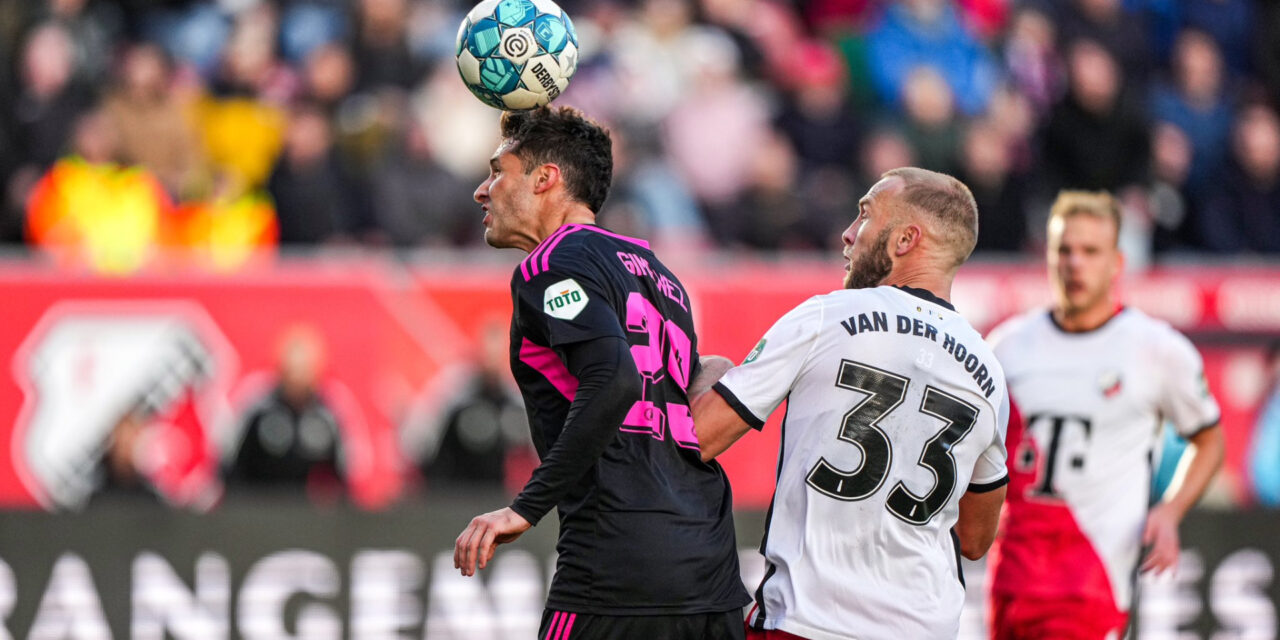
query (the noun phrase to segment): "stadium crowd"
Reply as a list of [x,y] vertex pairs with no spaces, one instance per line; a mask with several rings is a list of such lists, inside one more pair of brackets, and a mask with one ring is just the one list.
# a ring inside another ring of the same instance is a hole
[[[791,0],[564,0],[580,38],[583,62],[562,99],[609,123],[618,139],[616,188],[601,220],[614,229],[678,246],[767,251],[824,249],[835,243],[857,196],[887,168],[911,164],[955,174],[973,189],[983,218],[979,252],[1038,253],[1047,203],[1060,187],[1112,190],[1125,202],[1125,248],[1136,266],[1173,253],[1280,255],[1280,3],[1248,0]],[[470,3],[446,0],[0,0],[0,240],[13,247],[39,246],[59,261],[122,275],[158,262],[174,248],[216,269],[234,269],[261,248],[334,246],[421,249],[477,245],[482,235],[471,192],[484,176],[497,114],[467,93],[452,59],[457,25]]]

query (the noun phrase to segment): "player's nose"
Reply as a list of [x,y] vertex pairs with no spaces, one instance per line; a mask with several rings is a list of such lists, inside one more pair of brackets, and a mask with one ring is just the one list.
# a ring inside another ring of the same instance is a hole
[[473,193],[473,199],[478,203],[483,204],[489,199],[489,189],[490,179],[486,179],[477,187]]
[[842,241],[844,245],[849,246],[853,245],[856,239],[857,233],[857,220],[849,225],[844,231],[841,236]]

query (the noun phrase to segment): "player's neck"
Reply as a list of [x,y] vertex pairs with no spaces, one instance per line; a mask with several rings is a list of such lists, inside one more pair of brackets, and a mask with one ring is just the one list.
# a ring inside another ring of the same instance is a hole
[[906,287],[926,290],[938,298],[949,303],[951,302],[951,290],[955,272],[939,272],[937,270],[925,269],[901,268],[895,270],[881,282],[882,286]]
[[587,207],[580,203],[573,202],[563,206],[553,208],[549,214],[542,216],[542,224],[539,229],[534,246],[528,249],[531,251],[560,229],[568,225],[583,224],[591,225],[595,224],[595,214]]
[[1108,297],[1105,301],[1085,309],[1068,310],[1061,306],[1055,306],[1052,311],[1054,322],[1066,332],[1085,332],[1092,331],[1104,325],[1119,311],[1120,307]]

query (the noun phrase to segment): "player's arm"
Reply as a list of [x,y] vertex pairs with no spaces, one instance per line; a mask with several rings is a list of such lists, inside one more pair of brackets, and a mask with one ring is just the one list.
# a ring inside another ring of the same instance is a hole
[[692,412],[702,460],[708,462],[727,449],[750,429],[751,425],[740,416],[729,404],[717,389],[713,388],[692,398]]
[[561,434],[535,471],[531,479],[509,507],[476,517],[455,542],[455,566],[465,575],[473,575],[477,566],[484,568],[493,555],[497,544],[513,540],[547,514],[597,461],[615,436],[630,407],[640,399],[643,381],[631,356],[629,345],[620,337],[606,336],[563,346],[562,353],[567,369],[579,382]]
[[1225,446],[1221,428],[1216,423],[1189,436],[1188,457],[1178,479],[1165,500],[1153,507],[1148,516],[1143,535],[1143,541],[1150,549],[1141,566],[1142,571],[1152,571],[1159,573],[1176,566],[1179,550],[1178,526],[1187,513],[1200,499],[1223,462]]
[[[750,429],[762,429],[768,417],[788,395],[818,338],[824,308],[823,297],[816,296],[789,311],[770,328],[740,366],[733,367],[731,361],[718,356],[709,356],[701,360],[703,370],[690,386],[691,408],[703,461],[710,461],[729,447]],[[711,390],[697,392],[709,386]]]
[[688,391],[701,454],[704,462],[709,461],[724,451],[749,430],[750,425],[738,415],[719,393],[711,389],[726,372],[734,366],[732,361],[721,356],[707,355],[700,358],[699,372],[691,383]]
[[1171,329],[1165,334],[1155,333],[1156,345],[1155,353],[1161,362],[1164,376],[1160,386],[1162,392],[1159,405],[1161,412],[1190,443],[1174,484],[1165,494],[1165,499],[1150,510],[1143,532],[1142,542],[1149,550],[1140,567],[1142,571],[1160,573],[1176,566],[1179,552],[1178,526],[1186,514],[1202,496],[1223,461],[1225,447],[1220,426],[1221,411],[1210,391],[1205,377],[1202,358],[1190,341]]
[[975,463],[974,471],[966,492],[959,501],[959,514],[954,530],[960,544],[960,552],[966,559],[977,560],[986,554],[996,537],[1001,509],[1006,497],[1009,480],[1006,441],[1009,425],[1021,425],[1021,414],[1006,392],[996,413],[997,427],[991,441]]
[[960,541],[961,555],[970,560],[976,560],[984,556],[995,539],[1001,508],[1007,492],[1007,485],[1002,485],[995,489],[983,491],[969,490],[961,498],[959,504],[959,515],[955,530],[956,534]]

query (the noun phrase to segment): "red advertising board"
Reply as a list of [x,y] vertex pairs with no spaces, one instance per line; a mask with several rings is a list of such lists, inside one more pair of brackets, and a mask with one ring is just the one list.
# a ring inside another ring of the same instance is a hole
[[[383,258],[337,259],[277,263],[226,276],[186,271],[117,279],[65,273],[27,262],[0,264],[0,350],[10,371],[0,381],[0,473],[0,506],[73,509],[93,490],[86,473],[101,459],[104,443],[122,414],[141,404],[148,407],[156,463],[148,470],[173,502],[199,508],[217,502],[216,464],[237,430],[237,415],[272,379],[281,337],[300,326],[323,336],[327,356],[322,387],[340,419],[353,499],[371,509],[396,501],[412,474],[398,443],[408,415],[425,410],[448,389],[440,389],[441,374],[471,357],[482,328],[508,320],[511,263],[487,255],[483,262],[464,258],[406,266]],[[1128,279],[1126,301],[1168,321],[1194,338],[1204,352],[1210,384],[1222,402],[1228,437],[1228,488],[1245,498],[1242,471],[1253,412],[1262,392],[1261,347],[1269,337],[1280,336],[1280,266],[1165,269]],[[668,262],[681,275],[693,302],[702,351],[740,360],[776,318],[807,297],[838,287],[842,267],[837,261],[747,261],[716,258]],[[1048,291],[1040,265],[968,266],[956,283],[954,302],[983,332],[1008,315],[1047,302]],[[746,437],[723,457],[741,507],[766,506],[772,491],[778,433],[776,417],[761,433]]]

